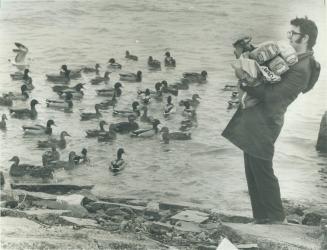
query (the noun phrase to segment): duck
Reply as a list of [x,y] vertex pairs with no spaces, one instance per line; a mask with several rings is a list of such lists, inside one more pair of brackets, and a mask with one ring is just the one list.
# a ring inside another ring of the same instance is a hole
[[71,110],[73,108],[73,104],[72,99],[73,98],[72,94],[68,92],[69,93],[65,94],[65,100],[56,100],[46,99],[46,106],[51,108],[60,109],[58,110],[63,109],[64,111]]
[[122,67],[122,65],[116,62],[114,58],[110,58],[112,59],[109,59],[108,63],[109,63],[107,66],[107,68],[114,69],[121,69]]
[[90,163],[90,160],[87,155],[87,149],[85,148],[83,148],[81,152],[81,155],[76,155],[74,158],[75,164],[79,165],[87,163]]
[[102,119],[99,123],[100,130],[96,129],[92,129],[86,130],[86,137],[90,138],[91,137],[97,137],[101,132],[105,132],[104,125],[107,125],[107,122],[103,120]]
[[184,106],[184,103],[187,102],[194,108],[195,108],[199,105],[200,101],[197,99],[201,99],[199,95],[197,94],[193,94],[191,99],[186,99],[182,100],[179,102],[179,106]]
[[81,120],[82,121],[90,120],[93,119],[97,119],[101,117],[102,117],[102,115],[99,110],[99,108],[100,108],[98,104],[94,104],[96,105],[94,107],[96,112],[94,113],[88,112],[90,113],[82,113],[80,114]]
[[28,164],[19,164],[20,160],[18,156],[14,156],[8,161],[12,161],[14,162],[11,166],[9,171],[9,175],[13,177],[21,177],[27,175],[34,177],[44,178],[42,179],[48,178],[52,179],[53,177],[53,169],[47,167],[39,166]]
[[57,169],[64,168],[66,170],[71,170],[75,168],[76,167],[75,156],[76,158],[76,153],[74,151],[70,151],[69,155],[68,156],[68,161],[59,160],[55,161],[52,161],[48,163],[47,167],[51,169]]
[[81,91],[84,87],[85,83],[80,83],[76,84],[76,85],[72,87],[68,87],[67,85],[57,85],[52,87],[52,90],[55,92],[62,92],[66,90],[79,91]]
[[233,101],[238,100],[239,96],[238,95],[238,91],[233,91],[231,97],[229,98]]
[[122,171],[126,166],[127,165],[125,161],[122,158],[122,154],[126,153],[125,152],[123,148],[119,148],[117,151],[117,158],[115,160],[111,161],[109,168],[110,170],[111,171],[115,173]]
[[125,53],[125,58],[136,61],[138,61],[138,57],[134,55],[130,54],[131,53],[127,50]]
[[28,75],[30,71],[28,70],[30,69],[24,69],[24,73],[19,72],[13,73],[15,74],[10,74],[11,78],[16,81],[17,80],[27,80],[31,77]]
[[67,131],[62,131],[60,134],[60,139],[49,138],[49,140],[45,141],[38,141],[38,148],[48,148],[54,145],[58,148],[62,149],[66,148],[66,144],[67,144],[65,137],[71,135],[66,132]]
[[176,83],[170,85],[172,88],[180,90],[185,90],[189,89],[189,83],[190,83],[187,79],[183,78],[178,82],[174,82]]
[[98,96],[113,96],[115,94],[116,97],[120,97],[122,93],[122,92],[121,88],[123,87],[121,83],[120,82],[116,82],[114,86],[114,88],[102,89],[100,89],[96,90],[96,92]]
[[35,106],[40,103],[35,99],[33,99],[32,101],[31,99],[30,105],[31,109],[25,108],[10,108],[9,110],[12,117],[17,118],[28,118],[35,119],[37,116],[37,112]]
[[167,103],[164,110],[163,114],[166,118],[167,117],[175,112],[176,112],[176,110],[174,104],[172,102],[172,98],[173,97],[169,96],[167,98]]
[[140,116],[140,112],[138,108],[139,104],[139,102],[135,101],[132,104],[132,110],[113,110],[113,115],[121,116],[124,117],[128,117],[130,115],[135,115],[136,117]]
[[71,72],[72,71],[68,70],[67,65],[62,65],[61,68],[60,74],[46,74],[46,76],[47,80],[52,82],[55,83],[68,83],[70,81],[71,77]]
[[23,69],[24,68],[29,66],[25,61],[26,56],[29,51],[27,47],[22,44],[18,42],[13,43],[15,44],[16,48],[12,49],[14,50],[12,51],[16,53],[16,58],[15,56],[14,60],[9,60],[13,65],[18,66]]
[[161,65],[160,61],[153,59],[153,57],[151,56],[148,57],[148,62],[147,62],[149,67],[151,68],[149,69],[157,69],[157,70],[161,69]]
[[60,154],[56,149],[56,145],[52,145],[50,150],[45,151],[42,155],[42,162],[43,166],[47,167],[50,166],[54,166],[55,163],[60,160]]
[[164,80],[160,83],[162,83],[162,87],[161,89],[162,93],[167,93],[171,94],[175,96],[178,96],[178,89],[172,88],[174,87],[168,86],[168,85],[167,81]]
[[229,103],[228,104],[227,109],[231,109],[239,107],[240,102],[238,101],[240,100],[231,100],[227,102]]
[[3,97],[6,97],[12,100],[19,100],[24,101],[28,99],[29,97],[27,90],[27,87],[24,83],[21,87],[21,93],[15,93],[11,92],[4,94],[3,93]]
[[108,71],[106,71],[104,75],[104,77],[98,76],[97,77],[90,80],[91,84],[93,85],[97,85],[103,82],[106,84],[109,82],[110,78],[109,76],[110,72]]
[[205,70],[200,73],[188,73],[190,72],[183,73],[183,78],[188,80],[190,84],[191,83],[205,83],[207,81],[207,77],[208,75],[206,71]]
[[238,87],[237,85],[232,85],[226,84],[222,90],[225,91],[237,91]]
[[138,129],[139,127],[138,123],[135,122],[135,116],[133,115],[129,115],[128,117],[128,121],[123,122],[115,123],[113,127],[114,131],[118,133],[129,133]]
[[162,82],[156,82],[155,85],[155,92],[153,98],[158,101],[162,101],[162,96],[163,98],[162,91]]
[[174,132],[169,132],[169,131],[168,127],[162,127],[160,131],[162,139],[164,142],[165,143],[169,143],[169,140],[190,140],[191,138],[191,133],[189,132],[182,132],[178,131]]
[[115,140],[117,136],[115,131],[114,130],[115,125],[114,124],[110,124],[109,127],[109,131],[101,132],[98,137],[98,142],[106,142],[110,141]]
[[99,72],[99,68],[101,68],[100,64],[98,63],[96,63],[94,68],[92,67],[86,67],[82,68],[82,71],[85,73],[96,73],[98,76]]
[[81,73],[82,69],[70,70],[69,71],[67,65],[62,65],[61,68],[61,74],[65,75],[65,77],[68,73],[70,79],[76,79],[81,77]]
[[158,128],[159,123],[160,125],[160,121],[157,119],[155,119],[152,124],[152,128],[139,129],[134,131],[130,133],[132,137],[151,137],[157,134],[158,134],[159,129]]
[[6,130],[7,126],[6,128],[6,120],[8,120],[6,114],[2,114],[1,120],[0,123],[0,129],[2,130]]
[[150,89],[147,88],[145,91],[140,91],[139,90],[138,95],[141,99],[142,103],[146,105],[150,103],[151,99],[151,93]]
[[184,102],[184,109],[182,113],[183,116],[190,120],[196,120],[196,113],[195,111],[191,106],[189,102]]
[[155,119],[151,116],[148,116],[148,109],[146,105],[145,105],[142,107],[143,113],[140,117],[140,121],[146,123],[152,124],[154,120]]
[[52,134],[52,127],[50,126],[56,126],[54,120],[51,119],[47,121],[46,126],[38,124],[30,126],[26,125],[22,126],[23,130],[24,130],[24,134],[29,135],[47,135],[51,136]]
[[170,52],[167,51],[165,54],[165,58],[164,61],[166,67],[176,67],[176,61],[172,56],[171,58]]
[[13,100],[11,99],[7,96],[3,96],[1,97],[0,95],[0,105],[3,106],[12,106],[13,104]]
[[28,86],[27,87],[27,90],[30,91],[34,89],[35,88],[32,82],[33,82],[31,77],[27,78],[29,79],[24,79],[23,81],[24,85]]
[[80,99],[84,97],[84,92],[82,90],[76,91],[78,90],[65,89],[67,90],[64,90],[56,93],[58,94],[60,99],[67,99],[66,97],[68,93],[72,95],[72,99]]
[[109,109],[110,106],[114,106],[113,107],[115,106],[117,102],[116,96],[115,94],[111,97],[113,98],[100,103],[98,103],[99,107],[99,109]]
[[142,80],[142,71],[137,71],[136,75],[135,73],[122,73],[118,74],[120,75],[120,80],[124,81],[133,82],[141,82]]

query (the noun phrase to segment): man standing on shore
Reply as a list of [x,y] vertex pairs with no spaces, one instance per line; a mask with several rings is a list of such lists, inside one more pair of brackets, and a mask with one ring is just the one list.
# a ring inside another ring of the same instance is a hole
[[274,84],[261,84],[255,87],[241,86],[241,88],[251,96],[258,98],[261,101],[256,105],[246,109],[239,108],[234,115],[222,134],[227,139],[241,149],[244,153],[244,160],[246,176],[253,214],[256,223],[281,223],[285,222],[285,216],[280,194],[279,182],[274,173],[272,161],[274,153],[274,144],[280,133],[284,120],[284,115],[288,107],[297,97],[300,92],[305,93],[311,89],[316,81],[318,76],[312,49],[316,42],[318,31],[316,24],[306,17],[290,20],[291,27],[287,34],[290,45],[297,51],[298,62],[294,65],[282,76],[282,80],[278,83]]

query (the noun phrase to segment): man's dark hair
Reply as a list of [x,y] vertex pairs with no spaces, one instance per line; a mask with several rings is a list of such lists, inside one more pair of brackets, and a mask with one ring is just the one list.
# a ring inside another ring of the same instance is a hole
[[316,24],[311,20],[307,18],[307,16],[304,17],[306,18],[300,18],[296,17],[296,18],[290,21],[290,24],[294,26],[299,27],[301,33],[309,36],[308,43],[308,49],[311,50],[312,50],[313,46],[315,45],[318,33],[318,30]]

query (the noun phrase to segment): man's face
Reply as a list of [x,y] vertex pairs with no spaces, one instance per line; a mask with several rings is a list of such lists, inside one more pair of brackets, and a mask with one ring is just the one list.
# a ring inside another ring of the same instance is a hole
[[290,45],[296,50],[294,51],[300,51],[300,48],[304,48],[302,47],[305,46],[304,36],[305,35],[300,32],[300,27],[298,27],[291,25],[291,27],[287,34],[287,37],[289,40]]

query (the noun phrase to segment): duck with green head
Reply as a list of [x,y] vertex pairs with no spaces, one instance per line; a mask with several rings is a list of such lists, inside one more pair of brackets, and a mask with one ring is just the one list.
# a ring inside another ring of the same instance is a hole
[[114,124],[110,124],[109,127],[109,131],[101,132],[98,137],[98,142],[110,142],[116,139],[117,136],[115,130],[114,131],[115,126]]
[[45,141],[38,141],[37,146],[38,144],[38,148],[49,148],[53,146],[54,145],[58,148],[62,149],[66,148],[66,144],[67,144],[65,137],[67,136],[71,136],[65,131],[62,131],[59,139],[51,138]]
[[142,71],[137,71],[136,75],[135,73],[122,73],[118,74],[120,75],[120,80],[130,82],[141,82],[142,80]]
[[112,97],[114,94],[116,97],[120,97],[122,93],[122,92],[121,88],[123,87],[121,83],[120,82],[116,82],[113,88],[97,89],[96,92],[98,96]]
[[109,76],[110,72],[108,71],[105,72],[103,77],[99,76],[96,77],[90,80],[90,81],[92,85],[97,85],[103,82],[105,84],[107,84],[109,82],[110,78]]
[[103,120],[102,119],[99,123],[99,125],[100,129],[92,129],[86,130],[86,135],[87,133],[86,137],[92,138],[90,137],[96,137],[100,134],[104,132],[105,132],[104,125],[107,125],[107,122]]
[[208,74],[205,70],[200,73],[189,72],[183,73],[183,78],[188,80],[189,83],[205,83],[207,82],[207,78]]
[[60,100],[46,99],[46,106],[50,108],[54,108],[54,109],[66,111],[68,110],[72,110],[73,106],[73,102],[72,100],[73,96],[72,94],[68,92],[69,93],[65,94],[65,100]]
[[130,54],[131,53],[127,50],[125,53],[125,58],[136,61],[138,60],[138,57],[134,55]]
[[99,110],[100,108],[99,104],[95,104],[95,106],[94,107],[96,112],[94,113],[89,112],[87,113],[82,113],[80,114],[81,120],[81,121],[85,121],[93,119],[98,119],[102,117],[102,115]]
[[152,128],[145,128],[136,130],[130,133],[132,137],[143,137],[141,138],[151,137],[158,134],[159,130],[158,126],[160,123],[161,122],[157,119],[155,119],[152,124]]
[[126,166],[127,164],[122,157],[122,156],[125,152],[123,148],[119,148],[117,151],[117,158],[111,162],[109,167],[110,171],[115,172],[115,173],[118,172],[122,171]]
[[139,117],[140,115],[140,110],[138,109],[139,105],[139,102],[135,101],[132,104],[132,110],[113,110],[113,115],[115,116],[128,117],[130,115],[135,115],[133,116]]
[[50,126],[56,126],[54,120],[51,119],[47,121],[46,126],[38,124],[34,125],[26,125],[22,126],[23,130],[24,130],[24,134],[29,135],[46,135],[51,136],[52,134],[52,127]]
[[10,108],[9,110],[12,117],[21,119],[26,118],[34,119],[36,118],[38,113],[37,112],[35,106],[40,103],[35,99],[33,99],[32,101],[31,99],[30,106],[31,107],[30,109],[26,108]]

